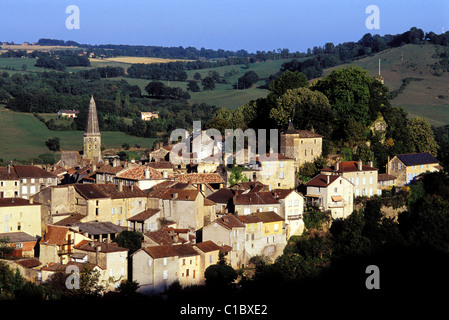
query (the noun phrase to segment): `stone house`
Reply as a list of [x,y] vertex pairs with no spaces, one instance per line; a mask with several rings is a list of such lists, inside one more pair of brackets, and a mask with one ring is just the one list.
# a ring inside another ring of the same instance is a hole
[[233,202],[232,200],[235,194],[236,193],[232,190],[227,188],[222,188],[207,196],[206,200],[207,199],[208,199],[214,202],[216,207],[216,214],[224,215],[230,212],[234,212]]
[[144,233],[148,231],[153,231],[157,230],[161,228],[160,218],[161,218],[161,209],[147,209],[127,219],[129,225],[129,229],[133,231],[138,231]]
[[396,177],[396,181],[395,186],[401,186],[407,184],[413,181],[418,176],[423,173],[428,172],[432,172],[439,171],[441,168],[438,161],[432,154],[428,153],[413,153],[411,154],[400,154],[395,156],[390,160],[389,158],[386,166],[387,174],[392,175]]
[[35,249],[38,239],[24,232],[18,231],[20,232],[14,232],[0,233],[0,239],[4,239],[9,247],[14,248],[10,255],[15,258],[30,257],[35,257]]
[[276,189],[272,191],[272,193],[275,199],[279,201],[280,205],[280,210],[278,213],[284,220],[284,225],[286,228],[286,233],[287,239],[293,235],[302,235],[304,228],[303,214],[304,208],[304,197],[299,193],[294,190]]
[[378,174],[378,194],[381,195],[383,189],[389,189],[393,187],[396,183],[396,176],[387,174]]
[[41,190],[50,186],[56,186],[58,182],[58,176],[52,173],[33,165],[13,165],[14,170],[17,176],[20,180],[20,189],[19,196],[23,198],[27,199]]
[[19,197],[20,191],[20,180],[12,166],[8,165],[7,167],[0,167],[0,198]]
[[184,245],[169,245],[145,247],[138,250],[132,254],[133,266],[133,281],[137,281],[140,285],[139,292],[144,294],[151,295],[164,292],[173,282],[178,281],[183,286],[199,284],[199,270],[200,262],[199,255],[191,245],[186,244]]
[[128,264],[127,259],[128,253],[128,249],[120,247],[115,243],[105,243],[97,241],[87,240],[82,240],[81,242],[74,246],[73,254],[76,256],[82,255],[86,255],[86,262],[97,265],[104,270],[105,280],[109,290],[117,289],[122,281],[126,281],[128,277]]
[[274,198],[271,192],[250,192],[243,194],[236,194],[233,198],[234,213],[241,215],[247,215],[259,211],[273,211],[277,213],[280,212],[280,205],[279,201]]
[[21,198],[0,198],[0,230],[2,233],[19,232],[24,232],[32,236],[42,236],[41,210],[41,204],[31,199],[29,200]]
[[224,216],[216,219],[211,223],[202,229],[202,234],[203,242],[211,240],[220,246],[229,246],[231,249],[227,257],[228,263],[234,268],[240,268],[245,262],[244,252],[245,240],[245,226],[234,214],[228,214]]
[[357,161],[350,161],[338,162],[333,166],[322,169],[321,172],[323,174],[335,175],[339,175],[348,180],[354,185],[354,197],[364,196],[371,197],[377,195],[378,193],[377,189],[378,185],[378,169],[372,166],[372,161],[368,162],[368,165],[364,165],[361,160]]
[[169,176],[164,177],[160,172],[153,168],[147,165],[131,164],[129,167],[122,170],[117,173],[114,178],[114,182],[117,186],[121,183],[126,186],[134,185],[138,186],[141,190],[148,189],[157,184],[164,181]]
[[301,166],[305,162],[313,162],[322,154],[322,136],[312,131],[304,130],[296,130],[290,120],[286,131],[280,133],[280,153],[286,157],[294,159],[296,163],[295,166]]
[[247,165],[251,169],[242,171],[242,174],[246,176],[249,181],[257,181],[268,186],[270,191],[277,188],[284,189],[294,189],[295,187],[297,167],[293,158],[290,158],[278,153],[272,153],[270,154],[259,155],[256,159],[256,163]]
[[218,263],[219,257],[219,253],[221,249],[215,242],[209,240],[204,242],[197,243],[192,247],[199,253],[199,263],[200,261],[199,270],[199,284],[201,285],[205,283],[205,279],[204,274],[205,270],[210,266]]
[[305,184],[307,189],[306,199],[309,205],[313,205],[324,211],[330,211],[333,219],[349,217],[353,210],[353,183],[339,175],[331,175],[319,174]]

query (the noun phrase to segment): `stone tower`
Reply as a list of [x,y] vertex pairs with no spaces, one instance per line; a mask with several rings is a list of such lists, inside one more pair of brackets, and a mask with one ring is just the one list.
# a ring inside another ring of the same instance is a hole
[[91,159],[92,163],[96,163],[100,162],[101,158],[101,133],[100,135],[98,120],[96,106],[94,99],[92,94],[89,106],[86,128],[84,134],[84,138],[83,159]]

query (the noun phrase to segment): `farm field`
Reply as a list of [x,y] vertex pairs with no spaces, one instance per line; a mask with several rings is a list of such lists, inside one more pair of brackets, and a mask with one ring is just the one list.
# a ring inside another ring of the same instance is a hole
[[[0,105],[0,134],[2,138],[0,141],[0,156],[4,161],[17,160],[23,160],[38,156],[40,154],[49,152],[45,144],[46,140],[55,136],[60,138],[61,150],[82,150],[83,140],[83,132],[79,131],[51,131],[41,122],[31,114],[11,111]],[[143,148],[150,148],[155,139],[137,137],[127,135],[122,132],[101,132],[102,136],[102,144],[106,149],[113,148],[120,148],[125,141],[132,146],[139,143]]]
[[122,56],[118,57],[108,58],[102,59],[90,58],[89,60],[92,62],[116,62],[130,64],[143,64],[164,63],[182,61],[191,61],[193,60],[173,59],[158,58],[152,57],[137,57],[125,56]]

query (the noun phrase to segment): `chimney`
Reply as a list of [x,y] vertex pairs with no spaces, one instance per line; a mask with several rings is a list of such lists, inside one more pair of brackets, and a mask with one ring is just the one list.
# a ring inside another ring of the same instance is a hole
[[122,180],[118,180],[118,189],[121,193],[123,190],[123,181]]
[[327,179],[327,183],[329,186],[330,180],[330,175],[326,175]]
[[390,160],[390,156],[388,156],[387,161],[386,169],[386,173],[389,174],[390,172],[389,173],[390,169],[390,164],[389,166]]
[[176,193],[173,193],[172,197],[173,199],[177,199],[178,197],[178,193],[174,192]]
[[373,162],[371,159],[369,162],[368,160],[368,165],[369,167],[373,167]]
[[163,171],[162,175],[163,173],[163,178],[166,179],[168,178],[168,172],[167,171]]
[[132,184],[131,183],[130,188],[131,192],[135,191],[134,190],[134,185]]
[[99,262],[99,253],[101,250],[101,246],[99,245],[95,248],[96,256],[96,263],[98,266]]
[[33,197],[30,197],[29,202],[29,204],[33,204],[34,202],[34,201]]
[[358,162],[358,170],[361,171],[362,169],[362,162],[361,158]]
[[335,171],[338,171],[339,169],[339,161],[336,161],[335,166]]
[[146,180],[150,179],[150,170],[148,166],[145,168],[145,178]]
[[7,173],[10,174],[11,172],[11,167],[8,163],[7,168]]

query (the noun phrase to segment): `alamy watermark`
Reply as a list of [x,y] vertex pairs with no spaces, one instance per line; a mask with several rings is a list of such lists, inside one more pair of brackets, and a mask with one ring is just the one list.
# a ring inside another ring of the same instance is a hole
[[66,268],[65,272],[69,274],[69,275],[66,279],[65,284],[67,289],[71,290],[72,289],[80,289],[80,272],[79,268],[75,265],[71,265]]
[[372,29],[380,29],[380,10],[378,6],[374,5],[368,5],[370,6],[366,7],[365,13],[370,15],[366,18],[365,23],[366,28],[371,30]]
[[[201,121],[194,121],[192,134],[185,129],[176,129],[171,132],[170,141],[178,141],[181,137],[181,141],[175,144],[170,152],[170,160],[174,165],[194,163],[208,163],[245,164],[255,162],[257,157],[273,161],[277,160],[279,147],[278,142],[278,129],[269,129],[269,143],[270,149],[267,153],[267,129],[258,129],[257,132],[253,129],[225,129],[224,140],[220,131],[213,128],[205,130],[201,130]],[[245,149],[245,141],[247,146]]]
[[78,6],[74,5],[70,5],[66,7],[66,11],[65,12],[66,14],[70,14],[66,19],[65,24],[67,29],[80,29],[80,10]]

